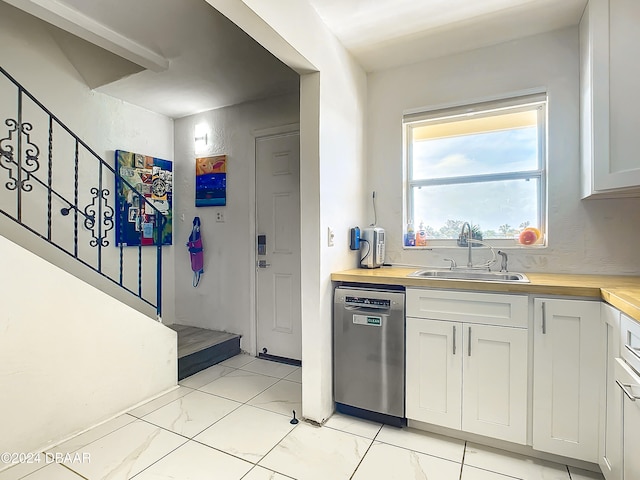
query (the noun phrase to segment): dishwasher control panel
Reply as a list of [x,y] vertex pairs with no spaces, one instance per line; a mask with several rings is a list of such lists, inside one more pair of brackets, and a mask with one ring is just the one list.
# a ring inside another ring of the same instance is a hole
[[345,298],[345,305],[363,307],[383,309],[389,309],[391,305],[391,300],[387,299],[370,298],[366,297],[354,296],[348,296],[348,294]]

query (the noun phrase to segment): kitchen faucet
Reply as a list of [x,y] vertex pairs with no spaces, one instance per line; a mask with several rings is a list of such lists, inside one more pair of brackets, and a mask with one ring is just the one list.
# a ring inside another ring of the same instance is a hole
[[496,252],[502,257],[501,260],[501,268],[500,272],[507,272],[507,266],[508,258],[506,253],[501,251]]
[[468,230],[468,236],[466,236],[466,240],[468,248],[468,259],[467,268],[473,268],[472,255],[472,230],[471,226],[469,222],[464,222],[461,231],[460,236],[463,237],[465,230],[465,226]]

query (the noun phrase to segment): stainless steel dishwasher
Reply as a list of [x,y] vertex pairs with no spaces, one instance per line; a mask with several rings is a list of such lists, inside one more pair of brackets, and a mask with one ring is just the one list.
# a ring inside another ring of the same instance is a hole
[[347,287],[336,287],[334,294],[334,361],[333,366],[336,409],[340,412],[358,416],[390,424],[401,425],[405,423],[404,393],[405,389],[405,295],[404,291]]

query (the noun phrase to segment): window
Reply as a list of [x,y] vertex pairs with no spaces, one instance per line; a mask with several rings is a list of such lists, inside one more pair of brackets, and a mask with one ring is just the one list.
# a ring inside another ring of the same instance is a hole
[[545,139],[546,127],[546,95],[534,95],[501,101],[408,115],[404,117],[406,163],[405,176],[406,216],[405,246],[413,246],[406,234],[410,224],[418,237],[419,225],[424,226],[428,246],[454,246],[464,222],[470,222],[474,231],[474,238],[489,240],[492,245],[503,247],[518,244],[519,233],[530,226],[540,230],[539,244],[544,242],[546,227],[545,223],[546,155]]

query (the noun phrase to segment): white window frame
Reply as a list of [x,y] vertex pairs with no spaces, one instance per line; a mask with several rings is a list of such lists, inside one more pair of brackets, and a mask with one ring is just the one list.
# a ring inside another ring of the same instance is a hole
[[[400,238],[404,239],[404,230],[409,219],[413,219],[412,189],[416,187],[522,179],[538,179],[538,224],[544,240],[528,248],[545,248],[548,240],[547,215],[547,102],[547,93],[541,93],[455,107],[435,109],[403,115],[403,131],[405,158],[403,198],[405,205],[403,220],[403,234]],[[533,170],[429,179],[416,180],[411,178],[413,154],[413,128],[434,122],[478,115],[485,116],[506,110],[513,112],[531,110],[534,105],[538,110],[538,168]],[[403,241],[403,248],[411,250],[438,247],[449,247],[456,246],[456,239],[428,239],[428,246],[405,246]],[[495,247],[506,248],[525,248],[512,239],[488,239],[488,243]],[[414,225],[417,234],[418,225]]]

